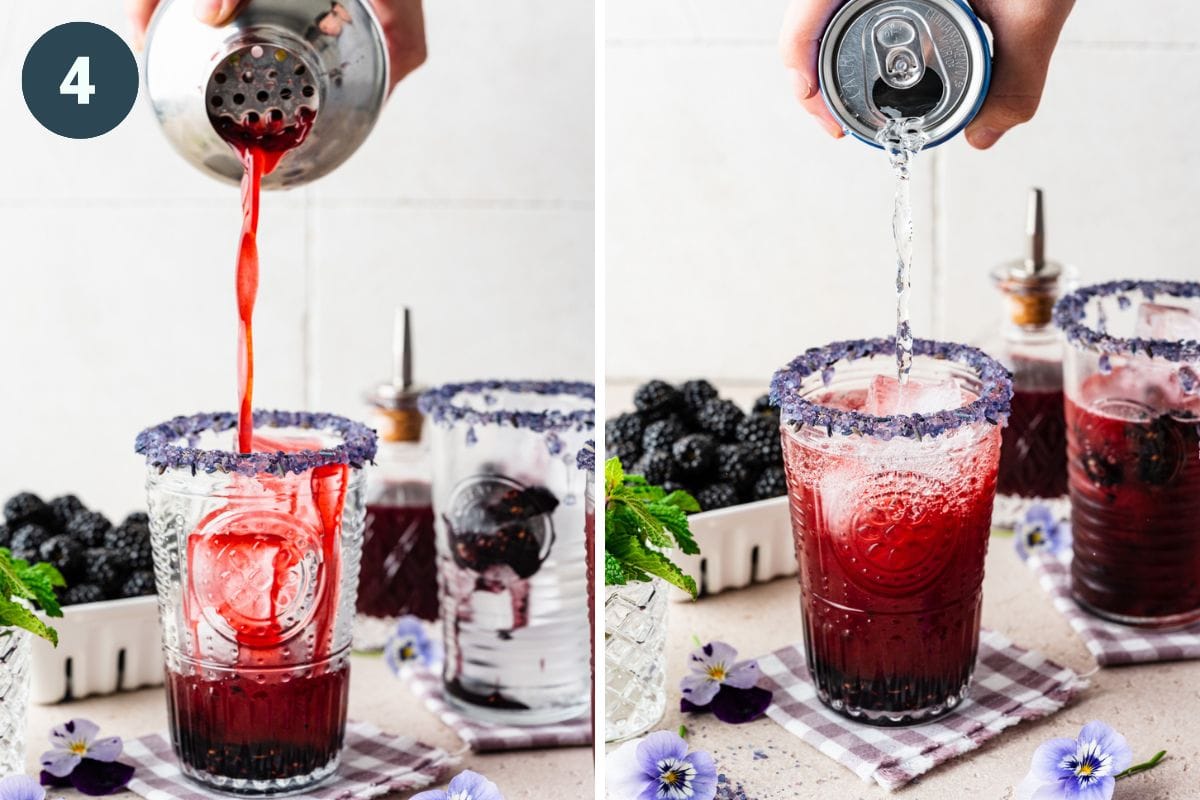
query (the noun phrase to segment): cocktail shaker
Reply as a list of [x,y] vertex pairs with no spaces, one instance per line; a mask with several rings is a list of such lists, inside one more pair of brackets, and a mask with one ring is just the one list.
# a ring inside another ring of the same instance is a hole
[[307,136],[262,183],[266,188],[290,188],[320,178],[344,162],[368,136],[383,106],[389,86],[387,52],[382,28],[367,0],[250,0],[230,25],[215,29],[196,20],[188,0],[164,0],[152,19],[147,36],[145,74],[147,92],[158,119],[171,143],[184,158],[205,172],[234,183],[240,180],[244,170],[235,152],[218,133],[217,125],[289,124],[296,119],[316,117]]

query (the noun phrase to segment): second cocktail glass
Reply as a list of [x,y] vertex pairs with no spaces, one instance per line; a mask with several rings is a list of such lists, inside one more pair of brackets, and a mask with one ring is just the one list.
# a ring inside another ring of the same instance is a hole
[[781,408],[783,448],[800,576],[807,662],[821,700],[839,713],[871,724],[899,726],[944,714],[965,698],[977,656],[983,571],[996,483],[1002,424],[1008,415],[1012,389],[1006,369],[976,348],[917,339],[910,382],[901,388],[895,376],[895,340],[876,339],[836,343],[807,351],[773,376],[772,398]]
[[474,718],[507,724],[536,725],[577,718],[588,712],[591,686],[585,527],[585,473],[578,469],[576,455],[594,431],[594,386],[589,383],[491,381],[443,386],[423,396],[420,408],[431,420],[439,583],[445,650],[443,680],[446,699]]

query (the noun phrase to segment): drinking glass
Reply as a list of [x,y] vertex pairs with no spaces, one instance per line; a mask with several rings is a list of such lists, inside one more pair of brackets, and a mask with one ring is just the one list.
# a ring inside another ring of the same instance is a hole
[[894,338],[836,343],[807,351],[773,376],[772,397],[781,408],[781,429],[800,579],[807,663],[821,701],[845,716],[876,725],[909,724],[942,715],[966,697],[977,654],[983,573],[997,475],[1002,423],[1008,414],[1012,388],[1006,369],[978,349],[917,339],[909,383],[901,388],[895,376]]
[[349,674],[349,654],[365,514],[362,468],[375,457],[375,433],[361,424],[326,414],[256,411],[254,453],[229,452],[238,418],[233,413],[180,417],[142,432],[136,450],[146,456],[148,501],[166,672],[166,691],[171,738],[184,775],[208,788],[237,795],[295,794],[328,778],[338,767],[345,729]]
[[473,718],[506,724],[537,725],[577,718],[588,712],[590,687],[585,539],[585,476],[576,465],[577,454],[594,429],[594,386],[589,383],[513,381],[488,381],[441,386],[422,397],[421,409],[431,421],[439,581],[445,651],[443,678],[446,700]]
[[1065,377],[1069,483],[1073,536],[1072,591],[1079,604],[1096,615],[1125,624],[1150,627],[1170,627],[1200,621],[1200,340],[1200,282],[1116,281],[1083,288],[1061,299],[1055,310],[1055,321],[1068,337]]

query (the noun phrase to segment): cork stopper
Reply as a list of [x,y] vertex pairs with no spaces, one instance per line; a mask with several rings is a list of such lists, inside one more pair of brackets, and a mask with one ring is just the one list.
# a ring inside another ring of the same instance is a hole
[[413,354],[411,330],[411,313],[409,307],[401,307],[396,310],[393,340],[393,375],[391,381],[379,384],[369,395],[368,400],[376,409],[380,418],[380,438],[386,442],[420,442],[424,418],[418,407],[418,401],[424,390],[415,386],[413,380]]
[[1023,328],[1043,327],[1051,324],[1053,308],[1058,296],[1060,279],[1063,272],[1061,265],[1045,259],[1045,235],[1043,191],[1035,187],[1030,193],[1026,229],[1026,254],[1024,259],[1004,264],[992,271],[992,277],[997,287],[1006,296],[1009,318],[1014,325]]

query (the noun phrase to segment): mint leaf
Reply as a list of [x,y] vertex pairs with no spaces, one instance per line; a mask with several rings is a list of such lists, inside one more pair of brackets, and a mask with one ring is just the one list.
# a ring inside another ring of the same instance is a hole
[[7,601],[0,604],[0,627],[13,627],[23,629],[49,641],[56,646],[58,641],[57,632],[46,624],[29,609],[15,602]]
[[660,552],[640,547],[636,547],[624,555],[623,564],[626,568],[631,567],[654,576],[661,578],[687,592],[694,597],[699,593],[694,579],[684,574],[681,569]]
[[610,553],[605,552],[605,582],[606,586],[625,585],[627,581],[621,562]]
[[57,632],[35,615],[30,606],[42,609],[48,616],[61,617],[62,613],[54,589],[66,585],[60,572],[49,564],[29,564],[22,560],[14,559],[8,549],[0,548],[0,627],[15,627],[25,629],[57,645]]
[[690,532],[687,515],[685,511],[673,505],[668,505],[664,502],[658,502],[648,506],[649,512],[661,526],[670,532],[681,551],[686,554],[693,555],[699,553],[699,548]]

